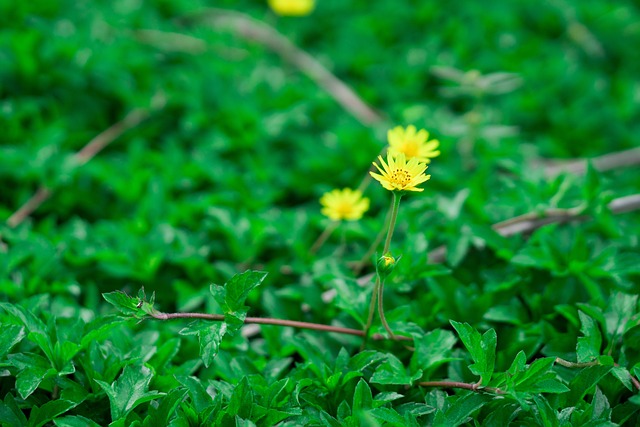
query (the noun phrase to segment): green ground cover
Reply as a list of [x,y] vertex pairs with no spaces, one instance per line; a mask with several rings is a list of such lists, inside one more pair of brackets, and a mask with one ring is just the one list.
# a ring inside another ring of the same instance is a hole
[[[632,0],[473,2],[321,0],[309,16],[279,17],[262,1],[140,0],[95,1],[33,0],[0,3],[0,420],[2,426],[252,426],[412,426],[614,426],[640,423],[640,289],[638,136],[640,132],[640,9]],[[423,191],[403,196],[390,249],[398,261],[384,283],[384,312],[395,341],[376,314],[367,341],[362,340],[382,246],[367,254],[385,224],[391,193],[366,176],[372,162],[387,145],[387,130],[399,125],[428,129],[442,153],[431,161]],[[333,223],[321,213],[320,197],[331,189],[361,186],[371,206],[360,220],[340,223],[321,246],[313,244]],[[349,329],[340,333],[256,323],[256,317],[292,320]],[[167,313],[217,313],[219,319],[167,319]],[[26,216],[17,210],[36,193],[46,197]]]

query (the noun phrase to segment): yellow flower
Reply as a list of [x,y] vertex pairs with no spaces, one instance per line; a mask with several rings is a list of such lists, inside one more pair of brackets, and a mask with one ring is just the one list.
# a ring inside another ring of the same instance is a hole
[[420,161],[416,156],[407,161],[404,153],[400,152],[395,158],[391,153],[387,153],[387,163],[384,162],[382,156],[378,156],[382,169],[377,163],[373,163],[381,174],[370,172],[371,176],[375,179],[379,181],[384,188],[391,191],[424,191],[416,186],[430,179],[431,175],[425,175],[425,170],[429,167]]
[[358,190],[353,190],[346,188],[342,190],[336,189],[326,193],[321,197],[320,202],[323,207],[321,212],[332,220],[337,221],[344,219],[349,220],[359,220],[369,208],[369,199],[362,197],[362,192]]
[[313,11],[315,4],[315,0],[267,0],[270,7],[276,14],[284,16],[304,16],[309,14]]
[[428,164],[431,158],[437,157],[440,153],[437,149],[439,145],[439,140],[434,140],[428,141],[429,134],[426,130],[422,129],[418,132],[415,126],[409,125],[405,130],[402,126],[398,126],[388,131],[389,152],[395,157],[400,153],[404,153],[408,159],[416,157],[421,162]]

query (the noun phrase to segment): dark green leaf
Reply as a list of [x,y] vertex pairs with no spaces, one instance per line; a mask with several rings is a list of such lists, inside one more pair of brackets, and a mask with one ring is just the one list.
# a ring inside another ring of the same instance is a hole
[[487,385],[493,373],[495,361],[495,354],[497,339],[495,330],[490,329],[482,336],[472,327],[467,323],[462,323],[451,321],[452,326],[455,328],[463,343],[470,353],[472,358],[475,363],[469,366],[471,372],[481,377],[481,385]]
[[111,406],[111,415],[113,421],[124,420],[129,413],[140,404],[159,398],[162,394],[157,391],[148,391],[148,387],[153,375],[150,369],[145,366],[135,366],[129,365],[124,368],[123,374],[113,384],[109,384],[103,381],[97,380],[96,381],[108,396]]

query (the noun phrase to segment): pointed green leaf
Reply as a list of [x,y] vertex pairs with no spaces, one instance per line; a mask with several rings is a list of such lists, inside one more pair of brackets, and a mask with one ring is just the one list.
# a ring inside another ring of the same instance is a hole
[[581,311],[577,311],[582,325],[580,330],[584,336],[577,339],[577,360],[579,363],[592,361],[599,356],[602,343],[602,336],[597,323],[592,318]]
[[253,392],[246,376],[245,376],[235,388],[231,396],[227,410],[228,415],[237,416],[246,419],[251,418],[254,397]]
[[443,364],[456,359],[451,356],[451,351],[457,340],[452,332],[440,329],[437,329],[421,336],[414,335],[414,343],[416,350],[413,354],[410,365],[413,370],[421,369],[424,371],[432,370]]
[[489,382],[493,373],[495,362],[495,353],[497,342],[497,337],[494,329],[490,329],[482,336],[472,327],[467,323],[462,323],[451,321],[452,325],[457,332],[464,345],[470,353],[472,358],[475,363],[469,366],[470,371],[476,375],[481,376],[481,385],[487,385]]
[[4,399],[4,401],[0,401],[0,424],[4,426],[23,426],[27,425],[27,419],[22,411],[19,407],[14,397],[11,393],[7,393]]
[[125,315],[137,318],[143,318],[148,316],[142,308],[143,301],[136,297],[132,297],[121,291],[113,291],[115,292],[103,293],[102,295],[104,299],[115,307],[119,311]]
[[408,375],[405,367],[397,357],[389,353],[386,360],[379,365],[371,378],[370,382],[380,384],[410,385],[411,384],[418,379],[422,377],[422,370],[418,370],[413,376]]
[[352,406],[354,414],[358,411],[368,410],[372,408],[373,404],[373,398],[371,390],[368,384],[361,378],[356,386],[354,393]]
[[111,406],[111,415],[113,421],[123,419],[137,406],[145,402],[156,399],[164,394],[154,391],[148,392],[148,387],[153,375],[150,369],[143,365],[137,366],[129,365],[124,368],[122,375],[112,384],[97,380],[96,381],[106,393],[109,399]]
[[216,322],[201,320],[197,320],[181,330],[179,333],[182,335],[197,335],[199,340],[200,355],[206,367],[209,367],[217,355],[223,337],[227,331],[227,326],[226,322]]
[[237,274],[228,281],[223,287],[216,285],[212,285],[210,289],[212,294],[223,310],[225,315],[225,321],[228,326],[228,331],[231,333],[236,331],[243,325],[248,307],[243,305],[250,291],[261,284],[267,274],[266,272],[254,271],[249,270],[243,273]]
[[53,421],[56,427],[100,427],[100,425],[89,419],[82,416],[65,416],[67,417],[58,418]]
[[2,360],[12,347],[18,343],[26,336],[26,332],[24,327],[17,325],[13,325],[3,324],[0,333],[0,360]]
[[78,405],[77,403],[59,399],[50,401],[44,404],[40,407],[33,407],[30,415],[29,424],[30,427],[39,427],[52,420],[58,416],[68,411]]

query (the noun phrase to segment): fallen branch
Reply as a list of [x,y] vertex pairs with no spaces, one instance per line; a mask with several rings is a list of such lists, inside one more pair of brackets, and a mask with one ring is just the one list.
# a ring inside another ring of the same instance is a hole
[[[111,143],[128,130],[136,126],[149,117],[151,110],[163,108],[165,100],[161,95],[156,95],[152,101],[152,109],[136,109],[130,112],[125,118],[111,126],[96,136],[74,155],[73,158],[77,167],[84,165]],[[41,185],[30,199],[25,203],[6,220],[9,227],[14,228],[20,224],[34,212],[43,203],[51,196],[52,190],[45,185]]]
[[265,23],[240,12],[215,8],[210,8],[179,19],[178,22],[185,23],[204,23],[215,29],[229,31],[248,41],[258,43],[263,45],[297,68],[306,75],[338,102],[341,106],[363,124],[368,125],[383,122],[383,117],[366,104],[351,88],[333,74],[316,59],[296,46],[274,28]]
[[607,154],[590,159],[574,159],[565,161],[559,160],[543,160],[539,162],[545,165],[545,174],[549,177],[554,177],[562,173],[566,173],[578,175],[583,175],[586,171],[589,160],[596,169],[602,172],[622,168],[634,166],[640,164],[640,148],[634,148],[628,150]]
[[[546,211],[542,214],[538,213],[529,213],[494,224],[492,227],[497,233],[504,237],[508,237],[520,233],[529,233],[545,225],[553,223],[561,223],[571,221],[583,221],[589,219],[589,217],[581,214],[582,208],[573,208],[571,209],[554,209]],[[629,196],[618,198],[611,201],[607,206],[613,214],[619,214],[640,209],[640,194],[635,194]],[[446,246],[441,246],[429,252],[428,259],[430,263],[440,263],[445,261],[446,257]]]

